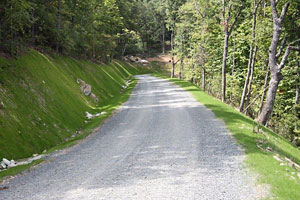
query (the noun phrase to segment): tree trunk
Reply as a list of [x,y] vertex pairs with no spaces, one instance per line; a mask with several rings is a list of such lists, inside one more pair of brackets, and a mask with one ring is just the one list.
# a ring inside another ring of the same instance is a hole
[[239,111],[242,112],[243,112],[244,108],[245,101],[246,97],[247,89],[248,86],[251,73],[251,65],[252,59],[253,47],[251,44],[250,50],[248,64],[248,69],[245,81],[243,90],[240,104]]
[[223,58],[222,63],[222,101],[225,102],[226,100],[226,66],[228,51],[228,46],[229,34],[227,33],[225,33],[224,42]]
[[171,46],[172,56],[171,61],[172,67],[171,74],[171,78],[174,78],[175,76],[175,66],[174,55],[175,57],[174,48],[174,32],[172,29],[171,38]]
[[72,31],[74,29],[75,23],[75,19],[74,15],[76,12],[77,0],[73,0],[73,13],[71,21],[71,25]]
[[92,54],[94,60],[96,57],[95,44],[95,33],[93,33],[92,38],[93,42],[92,40]]
[[279,83],[283,78],[281,71],[284,66],[290,51],[289,46],[286,50],[285,54],[282,59],[282,61],[278,65],[277,60],[278,56],[276,54],[278,46],[282,28],[282,23],[285,16],[287,12],[289,5],[289,3],[286,3],[283,8],[280,16],[279,17],[276,8],[276,4],[275,0],[271,0],[272,11],[273,21],[273,35],[271,44],[269,50],[269,66],[271,73],[271,79],[269,85],[269,89],[268,89],[266,102],[261,113],[260,114],[257,121],[265,126],[270,117],[272,112],[273,112],[273,108]]
[[179,78],[182,79],[183,79],[183,69],[184,65],[183,60],[184,55],[183,54],[183,47],[184,49],[183,44],[183,37],[181,34],[181,51],[180,66],[180,71]]
[[166,24],[162,23],[162,53],[165,54],[165,25]]
[[[252,85],[254,74],[254,69],[256,60],[257,46],[255,46],[254,52],[252,58],[253,56],[251,63],[251,67],[250,71],[251,71],[250,75],[250,79],[248,85],[247,99],[246,103],[246,107],[248,107],[248,104],[249,106],[252,90]],[[245,112],[246,115],[248,110],[248,109],[246,109]]]
[[265,96],[266,91],[264,90],[267,88],[269,75],[270,74],[270,70],[269,67],[266,73],[264,84],[263,89],[263,95],[262,93],[260,104],[259,111],[258,115],[260,115],[261,111],[262,113],[263,104]]
[[[299,111],[298,107],[299,103],[300,87],[299,85],[300,73],[300,63],[298,60],[297,62],[297,70],[296,85],[296,90],[295,105],[295,114],[298,119],[299,119]],[[299,54],[298,56],[300,56]]]
[[273,72],[272,70],[271,75],[271,79],[269,85],[269,89],[268,89],[266,102],[260,115],[258,121],[265,126],[270,117],[273,111],[273,109],[276,97],[278,86],[280,82],[283,78],[281,72]]
[[202,90],[205,91],[206,89],[206,75],[204,66],[203,65],[201,66],[202,72],[201,77],[202,75],[202,81],[201,79],[202,83]]
[[229,38],[239,17],[243,8],[244,8],[244,3],[241,4],[243,5],[239,8],[238,12],[235,17],[234,20],[230,26],[229,25],[231,18],[231,13],[232,3],[230,0],[228,10],[227,17],[225,16],[226,11],[225,0],[222,0],[223,9],[223,13],[224,31],[224,47],[223,51],[222,70],[222,101],[225,102],[226,100],[226,64],[228,52],[228,44]]
[[58,0],[58,12],[57,27],[57,39],[56,48],[56,52],[58,52],[59,51],[60,41],[59,42],[60,38],[61,25],[62,13],[61,11],[62,7],[62,0]]
[[32,22],[31,40],[33,46],[35,43],[35,9],[32,10],[32,15],[31,16],[33,24]]
[[[299,113],[299,107],[298,109],[300,98],[300,87],[299,83],[300,79],[300,63],[299,59],[300,55],[300,52],[298,52],[297,69],[296,85],[296,89],[295,104],[295,114],[298,119],[300,118]],[[298,34],[298,39],[300,39],[300,31]],[[300,40],[298,43],[298,46],[300,46]],[[300,27],[300,26],[298,26],[298,31]],[[296,128],[298,128],[297,126],[296,124]]]
[[[232,63],[232,67],[231,76],[233,77],[235,69],[235,52],[236,48],[235,47],[235,43],[233,43],[233,48]],[[230,102],[232,106],[233,100],[233,81],[231,81],[231,83],[230,90],[231,88],[230,95]]]
[[[248,69],[247,74],[244,85],[242,96],[240,104],[239,111],[242,112],[244,108],[245,100],[246,99],[247,87],[249,83],[249,79],[251,74],[251,69],[253,53],[253,48],[255,43],[256,33],[256,22],[257,10],[258,6],[256,0],[254,0],[253,10],[253,14],[252,31],[252,38],[249,55],[248,65]],[[249,94],[249,91],[248,92]]]

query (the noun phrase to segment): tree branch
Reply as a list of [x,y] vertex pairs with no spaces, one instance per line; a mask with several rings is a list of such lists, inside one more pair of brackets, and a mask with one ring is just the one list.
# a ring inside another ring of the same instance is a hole
[[277,60],[278,59],[282,53],[285,45],[286,45],[286,36],[284,36],[284,37],[281,44],[279,51],[276,55]]
[[290,46],[290,50],[296,51],[300,51],[300,47]]
[[240,7],[238,12],[234,20],[233,24],[232,24],[228,33],[229,33],[230,36],[236,23],[238,19],[241,14],[241,13],[244,8],[244,4],[245,6],[244,2],[241,7]]
[[275,3],[275,0],[269,0],[271,1],[271,5],[272,9],[273,18],[278,19],[278,13],[276,8],[277,2],[277,0]]
[[280,22],[282,22],[288,10],[290,4],[288,1],[284,6],[281,13],[280,18],[279,17]]
[[257,4],[255,1],[255,11],[257,11],[259,5],[261,4],[262,0],[260,0]]
[[291,46],[293,45],[293,44],[300,41],[300,39],[299,39],[297,40],[296,40],[290,43],[289,44],[282,59],[280,64],[279,67],[280,70],[283,69],[289,55],[291,50],[298,51],[300,51],[300,47]]

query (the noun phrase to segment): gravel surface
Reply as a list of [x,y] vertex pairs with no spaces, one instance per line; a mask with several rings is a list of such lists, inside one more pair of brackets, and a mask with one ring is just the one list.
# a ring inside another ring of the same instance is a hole
[[66,199],[114,199],[137,199],[141,200],[152,199],[162,200],[181,199],[219,200],[224,199],[237,200],[256,199],[255,192],[255,187],[243,169],[243,152],[236,144],[225,128],[224,123],[216,119],[213,113],[195,100],[189,93],[167,81],[147,75],[137,76],[139,82],[129,101],[122,106],[115,115],[105,122],[96,134],[90,136],[79,145],[71,148],[68,152],[50,157],[46,163],[6,183],[0,187],[9,186],[6,190],[0,191],[0,199],[27,199],[31,200],[40,199],[55,199],[59,200]]

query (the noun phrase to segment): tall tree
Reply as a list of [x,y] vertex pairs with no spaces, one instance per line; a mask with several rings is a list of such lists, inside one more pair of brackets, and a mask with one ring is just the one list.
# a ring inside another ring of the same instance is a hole
[[238,9],[238,11],[233,20],[232,24],[230,26],[230,23],[232,19],[232,8],[233,4],[232,0],[229,1],[228,3],[224,0],[222,0],[223,10],[222,14],[223,16],[224,36],[224,41],[222,65],[222,101],[225,102],[226,100],[226,68],[228,52],[228,46],[230,35],[231,35],[235,25],[236,24],[239,17],[244,6],[243,3]]
[[243,91],[241,100],[239,109],[241,113],[242,112],[244,108],[245,99],[246,99],[247,88],[249,84],[249,80],[251,73],[251,67],[253,63],[253,67],[254,65],[254,64],[253,62],[252,64],[253,58],[252,60],[254,48],[256,36],[256,26],[257,10],[259,5],[261,1],[257,3],[257,0],[253,0],[253,8],[252,19],[253,17],[252,26],[252,35],[250,49],[248,63],[248,70],[245,81]]
[[[268,89],[266,102],[261,113],[258,118],[258,120],[261,124],[265,125],[269,119],[272,113],[275,101],[277,91],[279,83],[284,78],[281,72],[284,67],[286,63],[291,50],[299,50],[299,48],[292,46],[295,42],[291,42],[287,47],[284,54],[279,64],[278,60],[284,48],[285,42],[282,42],[281,46],[278,52],[277,51],[279,44],[282,30],[283,22],[287,13],[290,3],[288,2],[283,6],[280,16],[277,10],[277,2],[274,0],[270,0],[271,2],[272,13],[273,21],[273,36],[271,44],[269,50],[269,65],[271,73],[271,78]],[[285,41],[285,39],[282,40]]]

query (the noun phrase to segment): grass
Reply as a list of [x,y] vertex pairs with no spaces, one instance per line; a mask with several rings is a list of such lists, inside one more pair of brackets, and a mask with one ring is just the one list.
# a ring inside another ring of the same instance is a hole
[[[3,102],[4,108],[0,106],[0,159],[5,158],[15,160],[28,157],[35,153],[40,154],[45,150],[48,151],[52,149],[67,146],[78,139],[84,138],[107,117],[122,103],[128,98],[130,87],[125,93],[120,94],[121,87],[124,85],[127,79],[133,79],[133,75],[148,72],[149,70],[118,61],[114,61],[109,64],[98,64],[61,56],[45,55],[35,51],[31,52],[14,60],[7,60],[0,58],[0,102]],[[81,93],[79,84],[77,84],[77,79],[81,79],[92,86],[92,92],[99,98],[99,102],[94,102],[92,98]],[[93,114],[104,111],[108,114],[96,118],[92,120],[87,120],[85,116],[86,111]]]
[[[295,163],[300,163],[300,153],[299,149],[291,144],[285,139],[266,128],[262,128],[263,134],[257,134],[253,133],[253,127],[257,124],[252,119],[240,113],[228,105],[221,102],[221,101],[210,96],[191,83],[186,81],[175,79],[169,79],[169,80],[190,92],[195,98],[198,101],[213,111],[216,117],[224,121],[228,129],[236,140],[245,150],[246,158],[245,162],[251,171],[259,175],[257,181],[258,184],[268,184],[271,188],[271,196],[266,199],[295,200],[300,198],[300,194],[299,190],[300,186],[300,180],[295,169],[287,165],[281,166],[279,161],[273,158],[275,154],[279,154],[282,158],[286,157],[292,159]],[[272,147],[273,152],[264,151],[258,148],[257,145],[257,140],[262,140],[266,141],[265,147]],[[167,78],[168,77],[158,74],[154,74],[163,78]]]

